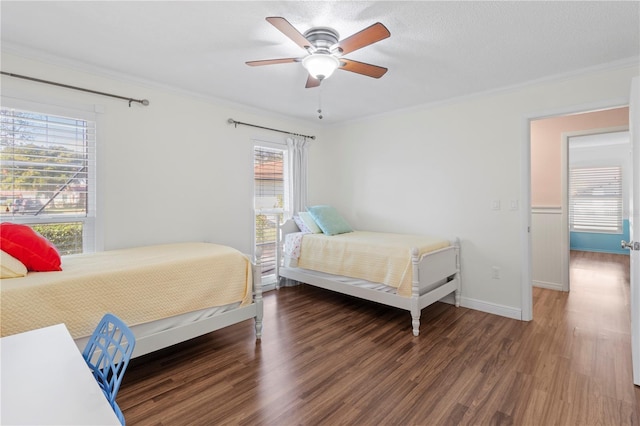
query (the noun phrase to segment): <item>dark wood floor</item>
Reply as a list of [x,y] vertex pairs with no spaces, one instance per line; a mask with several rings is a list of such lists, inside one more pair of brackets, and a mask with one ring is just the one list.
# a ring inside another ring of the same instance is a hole
[[628,256],[572,253],[571,293],[534,288],[534,322],[523,322],[440,303],[423,310],[420,337],[412,337],[409,313],[306,286],[287,288],[265,294],[265,326],[262,342],[255,344],[251,320],[132,361],[117,399],[129,425],[201,425],[228,424],[251,425],[365,425],[386,424],[409,425],[464,424],[547,425],[557,424],[598,425],[640,424],[640,389],[632,385],[630,346]]

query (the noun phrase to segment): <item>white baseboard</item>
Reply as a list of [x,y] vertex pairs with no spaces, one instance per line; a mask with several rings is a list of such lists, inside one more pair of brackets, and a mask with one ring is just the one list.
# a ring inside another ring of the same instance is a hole
[[[513,319],[520,320],[522,319],[522,313],[521,309],[511,307],[469,298],[461,297],[461,302],[460,306],[467,308],[472,309]],[[453,293],[451,293],[438,301],[450,304],[455,304],[455,299]]]
[[554,290],[561,291],[563,291],[562,284],[550,282],[541,281],[533,280],[532,285],[536,287]]
[[[521,320],[522,316],[521,309],[506,306],[469,298],[461,297],[461,306],[467,308],[476,310],[509,318],[519,320]],[[440,302],[451,304],[455,304],[455,300],[453,294],[450,294],[440,299]]]
[[262,288],[262,292],[264,293],[268,291],[271,291],[276,289],[276,286],[275,282],[270,282],[272,283],[264,284],[263,284]]
[[450,304],[455,304],[455,298],[453,293],[451,293],[449,294],[438,301]]
[[521,309],[511,307],[492,303],[484,301],[462,297],[461,300],[461,306],[467,308],[476,310],[509,318],[518,320],[522,320],[522,313]]

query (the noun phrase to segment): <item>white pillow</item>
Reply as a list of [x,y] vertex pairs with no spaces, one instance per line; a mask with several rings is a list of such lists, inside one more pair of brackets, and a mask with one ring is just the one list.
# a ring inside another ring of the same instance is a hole
[[17,259],[4,251],[0,250],[1,255],[0,258],[0,278],[4,279],[7,278],[12,278],[23,277],[27,275],[27,269],[25,265]]
[[293,219],[296,224],[301,232],[306,233],[311,233],[311,232],[308,228],[304,222],[299,216],[300,215],[294,215]]
[[322,233],[322,231],[313,218],[309,212],[299,212],[298,215],[307,227],[311,233]]

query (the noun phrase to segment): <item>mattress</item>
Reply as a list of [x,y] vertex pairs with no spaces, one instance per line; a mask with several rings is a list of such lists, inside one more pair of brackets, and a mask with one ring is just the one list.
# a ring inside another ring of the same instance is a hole
[[237,303],[241,306],[251,303],[252,293],[251,264],[246,256],[231,247],[205,243],[180,243],[109,251],[63,257],[62,272],[30,272],[27,277],[1,280],[1,335],[3,336],[64,322],[75,340],[90,335],[104,314],[110,312],[120,317],[131,327],[204,309]]
[[430,253],[451,246],[450,241],[438,237],[358,231],[330,236],[322,234],[300,234],[290,237],[301,241],[290,241],[284,245],[289,248],[286,254],[293,258],[297,257],[297,267],[309,270],[359,279],[392,287],[402,296],[410,296],[413,276],[412,265],[412,250],[416,249],[420,258]]

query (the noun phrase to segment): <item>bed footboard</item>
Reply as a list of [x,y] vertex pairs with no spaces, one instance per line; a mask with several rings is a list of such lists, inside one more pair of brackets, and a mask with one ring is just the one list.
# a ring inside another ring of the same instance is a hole
[[412,259],[413,277],[410,310],[412,318],[412,331],[415,337],[419,335],[421,310],[448,295],[454,293],[454,305],[459,308],[461,293],[460,260],[459,252],[460,246],[459,239],[455,239],[451,246],[429,253],[420,257],[418,249],[412,249]]

